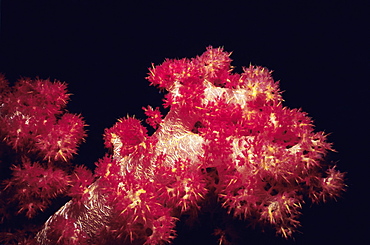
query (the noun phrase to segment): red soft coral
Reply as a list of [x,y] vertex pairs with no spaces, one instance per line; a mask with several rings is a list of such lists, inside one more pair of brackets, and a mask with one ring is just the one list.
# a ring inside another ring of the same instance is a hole
[[157,129],[160,124],[161,124],[162,120],[162,115],[160,111],[159,112],[159,107],[157,107],[153,110],[154,109],[150,106],[146,107],[148,108],[142,107],[143,111],[144,109],[145,114],[148,118],[146,120],[147,123],[155,129]]
[[34,80],[28,79],[20,79],[10,91],[6,93],[3,99],[4,103],[1,109],[0,121],[1,127],[0,132],[6,143],[14,149],[25,153],[40,154],[47,160],[58,160],[68,161],[77,150],[77,148],[85,136],[84,128],[85,124],[81,116],[77,116],[69,113],[62,114],[62,110],[65,106],[68,100],[69,96],[66,91],[66,85],[57,81],[53,83],[48,80],[44,80],[38,79]]
[[53,125],[45,123],[46,129],[43,133],[36,136],[36,144],[39,149],[44,156],[44,160],[53,161],[63,161],[67,162],[73,155],[77,153],[77,148],[80,143],[86,135],[84,129],[84,122],[81,116],[66,113]]
[[[202,55],[191,59],[167,59],[160,65],[151,67],[148,78],[150,84],[167,90],[164,106],[169,108],[168,114],[163,119],[158,108],[144,108],[148,123],[157,130],[150,137],[138,119],[132,118],[122,118],[111,128],[105,130],[104,140],[106,146],[113,149],[113,154],[105,157],[98,162],[95,174],[97,181],[90,190],[95,197],[101,195],[104,202],[96,204],[88,198],[83,198],[90,205],[100,210],[108,204],[110,216],[100,228],[90,232],[94,234],[98,243],[106,242],[152,244],[170,242],[174,236],[175,221],[185,214],[195,216],[218,200],[229,214],[255,224],[269,225],[275,228],[277,233],[287,238],[298,228],[300,212],[304,200],[310,199],[315,202],[339,196],[344,187],[343,179],[344,175],[332,167],[322,164],[325,154],[332,148],[323,132],[314,132],[312,120],[302,110],[284,108],[278,81],[274,81],[269,70],[258,66],[243,68],[243,74],[232,73],[230,53],[209,46]],[[75,200],[79,200],[86,194],[88,181],[81,182],[77,174],[76,187],[71,189],[75,194]],[[26,122],[31,120],[28,115],[20,113],[12,115],[24,127],[18,132],[13,130],[14,135],[21,135],[29,130]],[[89,219],[88,215],[96,216],[92,211],[79,217],[80,221]],[[46,121],[52,125],[57,122]],[[223,240],[224,232],[220,231]],[[14,137],[19,141],[22,137]]]
[[204,181],[203,176],[200,169],[193,166],[190,161],[182,160],[177,160],[172,167],[161,166],[157,166],[155,171],[157,176],[164,176],[155,180],[160,181],[160,189],[157,191],[160,193],[159,197],[162,203],[167,206],[175,209],[179,209],[181,213],[182,213],[190,209],[195,209],[199,208],[199,203],[204,199],[207,192],[206,186],[206,182]]
[[115,143],[118,139],[122,143],[121,152],[123,156],[131,153],[135,150],[136,146],[146,139],[147,135],[147,129],[143,126],[139,120],[135,118],[128,117],[117,120],[119,121],[111,128],[105,130],[104,138],[106,147],[109,148],[113,147]]
[[26,162],[21,166],[13,166],[12,178],[6,181],[5,190],[9,190],[15,194],[11,197],[11,202],[19,202],[19,213],[26,212],[26,216],[30,218],[34,216],[38,211],[43,211],[50,203],[52,198],[54,198],[64,193],[68,185],[69,179],[66,173],[59,169],[54,169],[50,167],[46,168],[42,167],[39,163],[34,163]]
[[222,73],[225,71],[229,71],[230,69],[231,58],[229,56],[232,54],[223,51],[223,48],[214,48],[210,46],[208,46],[206,51],[202,55],[197,57],[195,61],[199,67],[205,74],[208,79],[213,79],[217,77]]
[[51,228],[53,228],[48,231],[50,239],[56,243],[54,244],[62,244],[60,245],[67,244],[73,245],[84,244],[88,244],[87,234],[85,233],[75,224],[76,220],[72,217],[64,218],[66,217],[58,216],[55,222],[52,223]]
[[71,177],[70,183],[70,187],[68,191],[68,195],[72,197],[74,202],[78,204],[78,206],[82,206],[83,203],[87,201],[90,196],[89,189],[88,190],[89,185],[93,183],[94,179],[92,172],[85,167],[83,166],[79,166],[77,167],[76,167]]

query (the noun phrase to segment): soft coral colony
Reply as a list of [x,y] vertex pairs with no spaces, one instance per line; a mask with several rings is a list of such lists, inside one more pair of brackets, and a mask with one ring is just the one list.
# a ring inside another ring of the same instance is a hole
[[266,68],[251,66],[243,69],[242,74],[234,73],[231,66],[230,54],[219,48],[208,47],[202,55],[191,59],[167,59],[160,65],[151,67],[148,78],[150,84],[168,92],[165,96],[164,106],[170,109],[164,118],[158,108],[146,107],[147,122],[157,130],[149,136],[146,129],[137,118],[129,117],[120,119],[112,128],[106,129],[104,137],[106,147],[111,148],[112,153],[99,160],[95,172],[96,181],[84,189],[88,184],[84,182],[70,201],[47,221],[44,227],[36,236],[38,243],[45,244],[65,243],[76,244],[104,244],[114,241],[126,244],[152,244],[171,243],[176,236],[176,223],[183,214],[196,216],[208,202],[207,198],[214,195],[230,216],[248,221],[253,225],[258,224],[275,228],[276,232],[287,238],[292,236],[299,226],[300,211],[304,202],[310,200],[315,203],[339,196],[344,189],[343,174],[329,164],[323,162],[326,152],[332,150],[324,133],[314,131],[312,120],[300,110],[283,107],[278,84]]

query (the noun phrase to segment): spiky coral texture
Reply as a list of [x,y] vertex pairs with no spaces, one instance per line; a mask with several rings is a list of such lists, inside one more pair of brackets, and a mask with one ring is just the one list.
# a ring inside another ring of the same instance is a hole
[[[231,215],[251,222],[274,227],[278,233],[287,238],[293,235],[299,225],[300,210],[305,199],[310,199],[314,202],[339,196],[344,187],[343,174],[328,164],[323,164],[323,157],[331,148],[323,132],[314,132],[312,120],[300,110],[283,107],[278,84],[266,68],[251,66],[243,69],[243,74],[232,73],[230,54],[219,48],[208,47],[204,54],[192,59],[167,60],[161,65],[151,67],[148,79],[151,84],[168,91],[163,106],[171,109],[163,120],[158,109],[145,108],[149,123],[157,130],[151,137],[135,118],[120,119],[116,125],[105,131],[106,146],[113,149],[113,155],[108,155],[97,163],[96,177],[100,179],[91,186],[91,194],[85,205],[102,211],[107,217],[100,227],[89,228],[85,233],[92,234],[91,241],[102,245],[106,240],[136,244],[157,244],[170,242],[175,236],[175,221],[184,213],[196,216],[201,207],[207,203],[208,194],[212,192]],[[52,217],[45,226],[44,231],[50,230],[57,217],[72,215],[77,218],[75,224],[82,224],[91,221],[97,212],[85,212],[79,216],[68,206]],[[41,231],[37,240],[45,244],[51,240]],[[225,231],[217,230],[216,234],[221,234],[224,241]]]

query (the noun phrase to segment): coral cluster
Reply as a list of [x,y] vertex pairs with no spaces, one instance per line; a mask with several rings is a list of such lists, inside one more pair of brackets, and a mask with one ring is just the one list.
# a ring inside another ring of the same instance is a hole
[[[7,243],[17,238],[17,234],[12,236],[11,229],[26,229],[16,222],[15,215],[24,215],[31,220],[41,212],[46,210],[56,197],[70,194],[70,186],[76,196],[78,191],[76,185],[80,182],[71,177],[80,175],[83,170],[85,176],[89,171],[82,167],[78,167],[75,174],[69,159],[77,152],[77,147],[85,138],[84,122],[81,116],[68,113],[65,108],[69,98],[65,84],[58,81],[54,82],[47,80],[37,79],[33,80],[25,78],[20,79],[14,86],[9,86],[3,75],[0,75],[0,161],[3,179],[0,194],[2,202],[0,213],[0,223],[11,230],[0,231],[0,241]],[[86,187],[91,184],[93,180],[89,183],[80,183]]]
[[[303,111],[284,107],[278,84],[266,68],[252,66],[244,68],[241,74],[233,72],[230,55],[222,49],[209,47],[204,54],[191,59],[167,59],[160,65],[151,67],[148,79],[151,84],[166,92],[163,106],[170,109],[164,118],[158,108],[146,107],[147,123],[157,130],[151,136],[137,118],[129,117],[120,119],[112,128],[106,129],[104,136],[105,145],[112,152],[96,163],[95,182],[86,188],[93,178],[81,170],[75,171],[75,182],[79,185],[72,188],[73,199],[48,220],[35,239],[42,244],[106,244],[113,241],[123,244],[154,244],[171,243],[176,236],[176,221],[185,214],[195,218],[209,202],[209,197],[214,197],[230,215],[247,221],[254,225],[271,226],[284,237],[291,237],[299,226],[300,211],[304,202],[310,200],[315,203],[339,196],[344,188],[343,173],[323,161],[326,152],[332,150],[323,132],[315,132],[312,120]],[[41,148],[56,153],[60,152],[56,147],[65,142],[56,141],[56,146],[46,146],[41,140],[36,142]],[[46,159],[69,157],[71,152],[61,151],[61,154],[47,155]],[[9,142],[18,142],[21,137],[7,138]],[[222,229],[216,229],[214,234],[226,234]],[[20,117],[26,120],[23,111]],[[224,239],[224,235],[220,235],[220,241]]]

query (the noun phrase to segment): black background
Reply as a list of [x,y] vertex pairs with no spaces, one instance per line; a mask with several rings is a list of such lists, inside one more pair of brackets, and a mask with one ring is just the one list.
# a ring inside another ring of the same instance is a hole
[[[81,113],[89,125],[87,138],[74,162],[93,167],[96,160],[105,154],[102,138],[104,128],[111,127],[120,116],[133,115],[140,119],[145,119],[141,106],[160,106],[163,95],[156,88],[148,86],[148,82],[145,78],[151,63],[160,64],[166,58],[189,58],[202,54],[207,46],[223,46],[226,51],[233,51],[232,58],[237,71],[250,64],[264,66],[274,71],[273,77],[280,82],[285,106],[292,108],[302,108],[314,119],[317,130],[332,134],[328,137],[338,152],[330,155],[331,160],[337,162],[338,168],[347,173],[348,190],[338,202],[331,202],[305,209],[302,221],[301,234],[297,235],[295,244],[370,244],[369,199],[369,106],[370,81],[369,76],[370,60],[369,17],[370,9],[368,1],[325,1],[315,4],[310,1],[277,1],[253,3],[249,1],[138,1],[131,3],[127,1],[89,1],[85,0],[47,1],[33,1],[1,0],[0,52],[0,70],[11,83],[22,77],[64,80],[73,95],[67,109],[71,112]],[[291,244],[295,242],[261,236],[244,244]],[[200,239],[192,239],[192,244],[208,244]]]

